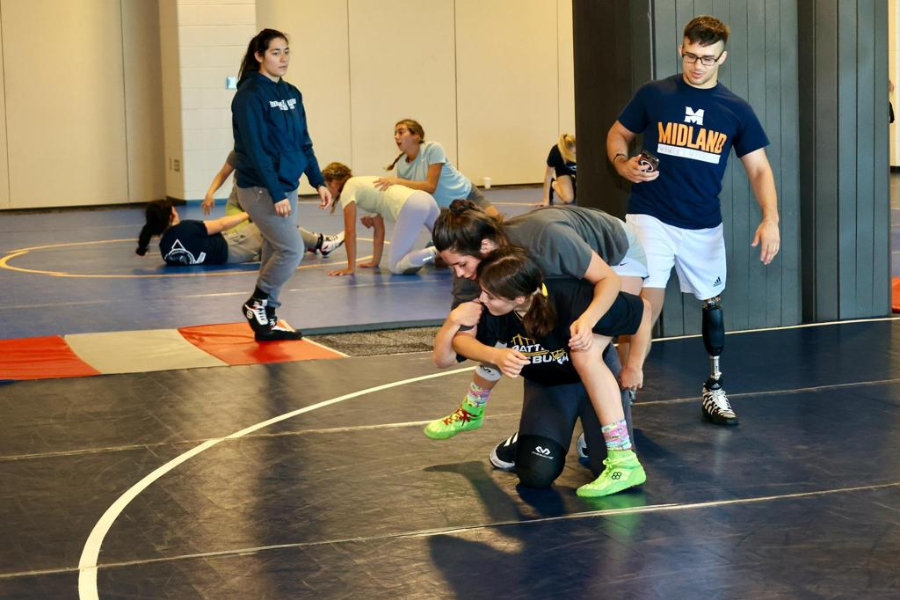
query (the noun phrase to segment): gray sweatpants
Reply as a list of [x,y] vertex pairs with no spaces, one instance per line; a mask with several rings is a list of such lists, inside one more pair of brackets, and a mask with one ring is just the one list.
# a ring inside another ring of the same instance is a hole
[[[234,184],[232,191],[227,200],[225,208],[225,215],[227,216],[241,212],[243,210],[240,205],[237,193],[238,187]],[[315,232],[311,232],[299,226],[299,230],[304,242],[305,248],[309,251],[316,251],[319,238],[319,234]],[[252,222],[244,222],[227,231],[236,231],[252,225]],[[250,262],[259,260],[258,256],[251,260],[228,260],[229,263]]]
[[430,233],[439,214],[439,209],[433,197],[425,191],[417,191],[410,195],[400,210],[394,227],[390,245],[389,264],[390,271],[395,274],[410,274],[419,270],[425,263],[426,259],[437,254],[433,248],[429,248],[413,251],[413,245],[423,225]]
[[280,305],[279,296],[281,288],[290,278],[302,260],[304,249],[303,240],[298,230],[297,221],[298,199],[296,190],[289,193],[287,197],[291,205],[291,213],[289,217],[282,217],[276,214],[271,196],[264,187],[238,188],[238,198],[242,209],[247,212],[260,231],[263,239],[260,260],[261,264],[257,284],[259,289],[269,294],[269,305],[276,309]]

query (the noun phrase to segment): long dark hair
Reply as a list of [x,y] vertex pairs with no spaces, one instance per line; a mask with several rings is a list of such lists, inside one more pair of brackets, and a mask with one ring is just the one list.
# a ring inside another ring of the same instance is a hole
[[262,56],[267,51],[272,40],[280,38],[289,42],[288,36],[280,31],[272,29],[263,29],[249,41],[247,51],[241,63],[238,76],[238,82],[242,81],[245,77],[260,71],[260,63],[255,56],[257,52]]
[[470,200],[454,200],[448,209],[443,209],[435,222],[433,229],[433,239],[436,249],[440,252],[448,250],[461,254],[481,258],[481,240],[488,239],[500,246],[508,245],[508,241],[503,231],[502,220],[498,217],[489,216]]
[[522,320],[526,333],[530,338],[537,339],[547,336],[556,324],[556,313],[544,292],[543,275],[537,264],[524,249],[514,246],[505,246],[493,251],[479,263],[477,270],[478,280],[483,289],[496,297],[512,300],[520,296],[531,297],[531,305]]
[[143,256],[146,254],[151,238],[156,235],[160,235],[168,229],[172,214],[173,204],[168,200],[159,200],[148,203],[145,211],[146,219],[145,224],[140,232],[136,254]]

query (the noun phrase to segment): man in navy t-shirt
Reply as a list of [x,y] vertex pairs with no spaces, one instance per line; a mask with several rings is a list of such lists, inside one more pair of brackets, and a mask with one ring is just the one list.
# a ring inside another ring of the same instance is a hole
[[[666,285],[673,265],[677,271],[682,292],[690,293],[703,302],[703,339],[711,358],[711,373],[703,388],[702,408],[704,417],[720,425],[736,425],[738,421],[722,386],[719,357],[724,345],[724,323],[719,299],[726,282],[726,257],[719,197],[721,183],[731,148],[742,162],[763,216],[751,246],[761,246],[760,260],[767,266],[778,253],[780,241],[776,192],[773,175],[764,148],[770,143],[750,105],[717,81],[718,70],[727,57],[728,26],[712,16],[698,16],[686,25],[680,51],[683,73],[641,86],[608,133],[607,154],[619,175],[633,183],[626,221],[633,224],[646,251],[650,276],[645,280],[642,295],[651,304],[654,323],[662,311]],[[643,134],[643,149],[659,158],[658,168],[649,167],[640,156],[628,157],[628,146],[637,134]]]

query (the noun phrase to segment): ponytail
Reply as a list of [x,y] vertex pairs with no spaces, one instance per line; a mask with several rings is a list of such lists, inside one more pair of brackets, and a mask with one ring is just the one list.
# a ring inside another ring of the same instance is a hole
[[145,211],[145,224],[141,230],[138,241],[138,246],[135,251],[139,256],[144,256],[147,251],[151,238],[156,235],[160,235],[168,229],[171,218],[173,206],[170,200],[158,200],[148,204]]
[[563,133],[559,138],[557,146],[564,161],[575,163],[576,161],[576,138],[575,134]]
[[465,255],[481,257],[481,242],[486,239],[493,241],[499,246],[504,246],[508,244],[502,225],[502,218],[489,216],[480,208],[471,201],[459,199],[452,201],[448,209],[443,209],[435,222],[433,229],[433,241],[438,252],[449,250]]
[[547,336],[556,324],[556,313],[546,294],[546,289],[543,283],[543,275],[536,263],[524,249],[514,246],[505,246],[494,251],[479,263],[477,272],[480,285],[492,295],[509,300],[522,296],[531,296],[531,305],[522,320],[527,335],[534,340]]
[[394,160],[391,164],[385,167],[386,172],[387,171],[392,171],[395,167],[399,160],[406,154],[402,151]]
[[542,338],[551,332],[556,323],[556,313],[547,296],[546,288],[542,283],[540,289],[532,294],[532,302],[527,312],[523,318],[523,325],[528,336],[534,339]]

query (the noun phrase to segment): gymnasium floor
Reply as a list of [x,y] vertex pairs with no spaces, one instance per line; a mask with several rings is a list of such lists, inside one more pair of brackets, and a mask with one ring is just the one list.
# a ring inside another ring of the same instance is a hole
[[[692,337],[655,342],[645,369],[647,384],[635,405],[636,446],[649,475],[643,488],[600,500],[579,499],[574,489],[593,478],[572,453],[560,478],[549,491],[519,488],[513,475],[490,469],[489,450],[517,429],[522,381],[504,381],[492,396],[485,427],[444,442],[429,441],[420,431],[427,421],[453,409],[471,377],[471,364],[437,372],[426,353],[134,372],[0,384],[0,533],[0,597],[5,598],[754,598],[897,598],[900,589],[900,322],[891,319],[729,334],[723,360],[727,388],[742,425],[725,429],[701,421],[698,395],[708,367],[701,340]],[[172,277],[156,263],[132,255],[141,213],[119,210],[0,215],[0,257],[18,249],[83,242],[102,243],[32,250],[5,260],[7,266],[41,273],[1,269],[3,338],[192,327],[238,321],[237,308],[253,283],[253,274],[189,271],[189,277]],[[329,279],[322,271],[342,260],[341,252],[331,258],[307,260],[285,302],[284,318],[304,330],[359,329],[372,322],[438,320],[446,314],[450,274],[439,270],[409,279],[365,272],[352,280]],[[493,190],[511,195],[509,211],[525,210],[534,190]],[[310,205],[303,208],[311,227],[329,230],[329,221]]]
[[[157,329],[241,321],[241,306],[252,291],[258,268],[257,264],[187,267],[166,267],[154,243],[144,258],[133,253],[144,219],[142,207],[95,210],[0,214],[0,339],[113,331]],[[448,308],[451,274],[446,270],[429,269],[415,276],[394,276],[386,270],[375,271],[359,269],[354,277],[332,278],[326,272],[347,266],[343,248],[325,258],[307,253],[297,274],[283,290],[280,316],[295,327],[311,333],[376,327],[380,324],[432,324],[442,321]],[[540,196],[540,189],[515,187],[487,191],[500,210],[510,216],[527,211]],[[311,199],[301,203],[298,222],[308,230],[332,232],[342,228],[341,216],[322,212]],[[204,219],[198,204],[180,208],[182,218]],[[371,255],[371,237],[359,242],[359,257]],[[424,228],[420,240],[423,247],[427,239]],[[361,238],[369,231],[361,228]],[[213,216],[221,216],[223,207]]]

